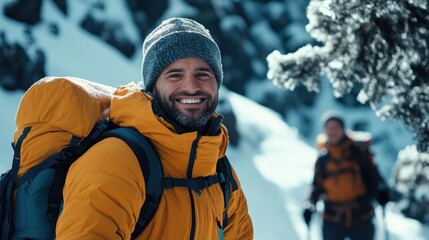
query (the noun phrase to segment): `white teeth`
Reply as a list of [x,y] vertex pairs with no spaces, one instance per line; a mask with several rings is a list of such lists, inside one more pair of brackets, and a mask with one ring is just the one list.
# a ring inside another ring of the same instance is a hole
[[181,98],[180,103],[185,104],[196,104],[201,102],[201,99],[182,99]]

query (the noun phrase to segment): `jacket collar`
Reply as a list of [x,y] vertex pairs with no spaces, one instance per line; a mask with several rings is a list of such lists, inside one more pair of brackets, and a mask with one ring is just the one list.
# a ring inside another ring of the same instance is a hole
[[333,145],[333,144],[326,143],[325,147],[327,149],[334,159],[339,159],[348,158],[346,155],[350,154],[350,148],[353,143],[353,140],[346,135],[345,135],[343,139],[337,144]]

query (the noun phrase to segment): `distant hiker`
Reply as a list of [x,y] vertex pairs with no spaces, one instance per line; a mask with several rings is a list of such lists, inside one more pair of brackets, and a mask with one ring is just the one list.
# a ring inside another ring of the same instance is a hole
[[358,139],[358,135],[350,131],[346,133],[344,120],[340,113],[333,111],[328,111],[322,117],[325,133],[318,136],[317,140],[321,153],[316,162],[314,178],[309,198],[304,207],[303,217],[308,226],[311,220],[312,215],[315,211],[315,205],[320,198],[324,198],[324,207],[322,233],[324,240],[342,240],[348,237],[352,240],[369,240],[374,239],[374,227],[372,220],[374,214],[373,207],[373,199],[377,200],[380,205],[384,207],[389,200],[388,195],[388,189],[377,168],[373,160],[373,156],[370,151],[370,139],[367,134],[364,139]]

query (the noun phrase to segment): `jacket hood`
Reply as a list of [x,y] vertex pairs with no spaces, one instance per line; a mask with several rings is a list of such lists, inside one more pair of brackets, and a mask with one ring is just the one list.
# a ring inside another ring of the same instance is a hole
[[112,95],[115,89],[111,87],[78,78],[66,77],[46,77],[33,84],[25,93],[22,98],[19,105],[16,116],[16,128],[14,136],[15,143],[25,128],[31,126],[31,130],[24,141],[21,148],[21,160],[19,172],[19,176],[38,163],[67,146],[73,136],[80,137],[84,137],[88,135],[97,121],[103,118],[106,118]]

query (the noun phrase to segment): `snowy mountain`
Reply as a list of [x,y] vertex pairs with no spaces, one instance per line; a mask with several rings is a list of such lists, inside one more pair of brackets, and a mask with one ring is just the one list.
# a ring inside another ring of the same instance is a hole
[[[280,239],[308,239],[309,233],[301,217],[301,204],[306,195],[312,175],[313,167],[317,153],[313,146],[312,140],[321,129],[317,120],[323,111],[334,107],[346,112],[348,126],[352,126],[365,120],[367,127],[375,137],[374,147],[383,175],[389,176],[398,151],[411,143],[411,136],[398,123],[382,122],[367,108],[350,109],[339,104],[333,98],[328,84],[323,84],[324,90],[316,97],[316,104],[312,108],[301,106],[288,114],[287,119],[272,110],[255,103],[262,89],[267,89],[275,95],[281,95],[283,90],[273,88],[271,81],[264,82],[253,82],[247,86],[249,99],[223,88],[220,92],[230,104],[231,109],[237,118],[237,130],[240,136],[239,145],[229,147],[228,155],[240,177],[244,191],[248,198],[249,208],[255,227],[255,239],[273,240]],[[67,18],[61,13],[52,1],[44,1],[42,7],[42,22],[32,27],[31,38],[35,41],[30,43],[26,26],[0,15],[0,32],[6,31],[8,41],[22,43],[33,58],[39,47],[45,51],[46,73],[50,75],[80,77],[112,86],[116,86],[140,80],[140,65],[141,53],[128,58],[95,36],[83,30],[78,24],[86,8],[84,1],[75,1],[69,5]],[[377,208],[377,239],[385,239],[385,233],[389,233],[389,239],[414,239],[418,240],[429,239],[429,228],[414,220],[405,218],[397,211],[395,205],[389,204],[385,218],[381,217],[381,210]],[[9,168],[12,151],[10,145],[15,127],[15,113],[23,92],[0,89],[0,167],[1,172]],[[131,22],[121,1],[110,1],[106,11],[126,24]],[[310,230],[311,239],[320,239],[320,218],[316,218]],[[177,12],[184,11],[182,2],[178,0],[168,12],[171,16]],[[133,41],[139,41],[131,24],[127,24],[124,29]],[[306,126],[302,119],[302,115],[316,120]],[[296,129],[308,128],[308,133],[304,134]],[[58,33],[53,31],[54,22]]]

